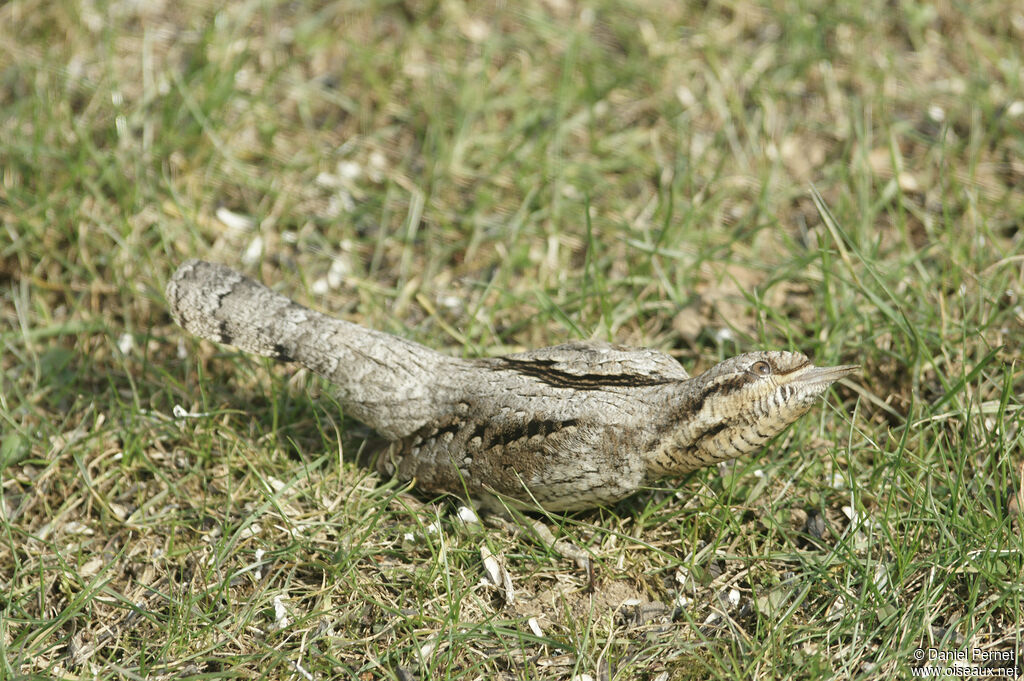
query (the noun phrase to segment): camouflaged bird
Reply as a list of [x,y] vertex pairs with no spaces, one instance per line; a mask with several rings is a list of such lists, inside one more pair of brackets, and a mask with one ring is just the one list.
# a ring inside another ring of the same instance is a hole
[[468,359],[447,356],[417,343],[314,312],[223,265],[193,260],[180,265],[165,291],[175,320],[190,333],[253,353],[301,364],[331,381],[344,411],[377,431],[391,443],[379,458],[378,468],[427,492],[467,496],[495,505],[495,495],[515,504],[564,511],[611,504],[662,478],[675,476],[756,450],[807,411],[833,382],[858,370],[856,366],[815,367],[804,354],[778,351],[751,352],[723,361],[697,377],[690,377],[677,361],[658,351],[582,341],[500,357]]

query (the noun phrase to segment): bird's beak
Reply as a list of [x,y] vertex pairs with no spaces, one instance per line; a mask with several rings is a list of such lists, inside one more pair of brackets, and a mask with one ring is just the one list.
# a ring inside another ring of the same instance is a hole
[[820,367],[810,366],[801,372],[799,376],[795,377],[795,382],[807,385],[830,384],[842,378],[859,371],[861,365],[843,365],[832,367]]

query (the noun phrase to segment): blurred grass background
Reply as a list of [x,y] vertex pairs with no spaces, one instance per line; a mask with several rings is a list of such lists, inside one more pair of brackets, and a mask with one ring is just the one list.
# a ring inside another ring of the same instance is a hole
[[[392,1],[185,3],[12,0],[0,11],[0,678],[465,678],[639,679],[908,677],[916,648],[1021,650],[1020,423],[1024,182],[1024,11],[1013,2],[571,2],[484,3]],[[607,508],[556,520],[556,529],[593,554],[593,580],[531,538],[458,522],[451,502],[411,496],[352,463],[365,433],[341,416],[326,387],[305,373],[195,341],[170,322],[161,291],[170,272],[189,256],[226,262],[317,308],[454,353],[481,356],[589,337],[661,348],[697,373],[728,354],[761,347],[800,349],[822,363],[861,363],[864,372],[760,454]],[[482,546],[502,558],[517,591],[513,603],[483,579]]]

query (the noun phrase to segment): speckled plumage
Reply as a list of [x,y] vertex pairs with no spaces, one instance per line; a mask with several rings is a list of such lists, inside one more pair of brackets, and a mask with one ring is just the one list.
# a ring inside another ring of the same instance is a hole
[[225,266],[194,260],[182,264],[167,286],[167,296],[175,321],[193,334],[262,355],[302,364],[330,380],[346,413],[369,425],[392,443],[379,460],[381,470],[415,482],[418,489],[493,500],[493,496],[554,511],[579,509],[612,503],[661,478],[677,475],[755,450],[808,410],[832,382],[857,370],[852,366],[816,368],[800,353],[772,351],[748,353],[726,360],[693,379],[673,358],[654,350],[580,342],[495,358],[469,359],[450,357],[413,342],[314,312]]

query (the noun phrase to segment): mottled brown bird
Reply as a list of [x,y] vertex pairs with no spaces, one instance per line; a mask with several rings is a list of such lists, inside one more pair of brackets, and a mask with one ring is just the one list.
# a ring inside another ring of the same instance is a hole
[[195,335],[283,361],[296,361],[331,381],[347,414],[369,425],[392,443],[379,459],[380,469],[425,491],[471,497],[495,504],[494,494],[512,502],[559,512],[611,504],[662,478],[678,475],[756,450],[807,411],[833,382],[858,370],[856,366],[816,367],[801,353],[775,351],[750,352],[728,359],[692,378],[677,361],[658,351],[581,341],[502,357],[466,359],[447,356],[414,342],[314,312],[227,267],[193,259],[181,265],[167,286],[167,296],[175,321]]

